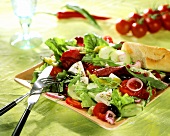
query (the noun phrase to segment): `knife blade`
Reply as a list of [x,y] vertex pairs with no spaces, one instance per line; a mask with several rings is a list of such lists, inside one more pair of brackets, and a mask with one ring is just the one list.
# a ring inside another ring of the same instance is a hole
[[[33,87],[30,92],[30,95],[28,99],[28,105],[25,110],[17,125],[14,130],[12,136],[19,136],[22,130],[23,126],[24,126],[27,119],[31,111],[31,110],[40,97],[41,93],[43,89],[34,90]],[[53,66],[49,66],[45,68],[39,76],[37,80],[39,80],[43,78],[47,78],[50,74],[51,70],[52,70]],[[36,93],[31,93],[35,91],[36,91]]]

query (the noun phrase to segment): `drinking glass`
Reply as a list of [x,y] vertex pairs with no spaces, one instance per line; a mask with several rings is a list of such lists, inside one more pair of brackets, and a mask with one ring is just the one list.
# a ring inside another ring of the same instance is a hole
[[18,32],[14,35],[11,37],[10,44],[15,47],[22,49],[30,49],[38,46],[41,45],[42,41],[42,39],[41,35],[37,32],[30,32],[29,29],[30,25],[32,21],[32,18],[35,12],[36,8],[37,0],[11,0],[12,6],[15,14],[19,19],[20,24],[22,28],[23,32]]

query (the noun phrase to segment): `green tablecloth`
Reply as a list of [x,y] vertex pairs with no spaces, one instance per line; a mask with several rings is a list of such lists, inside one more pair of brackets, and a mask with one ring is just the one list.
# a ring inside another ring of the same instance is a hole
[[[170,135],[170,128],[169,130],[170,122],[170,106],[169,102],[170,96],[170,90],[167,91],[145,108],[143,112],[136,117],[133,117],[119,127],[114,130],[105,130],[77,113],[73,111],[47,99],[42,96],[33,109],[22,131],[21,135],[24,136],[78,136],[129,136],[165,136]],[[81,36],[92,31],[101,36],[108,35],[112,36],[115,42],[124,41],[133,41],[151,45],[155,45],[167,48],[170,48],[169,41],[170,43],[170,32],[163,30],[155,34],[148,34],[144,37],[139,39],[129,36],[121,36],[115,31],[114,24],[115,20],[119,17],[126,18],[130,12],[133,12],[137,10],[141,11],[146,8],[153,7],[170,2],[170,1],[166,0],[124,0],[74,0],[73,3],[80,5],[93,14],[113,17],[112,20],[106,21],[98,21],[102,28],[102,30],[98,30],[89,24],[86,20],[78,19],[62,20],[58,21],[55,16],[40,14],[34,16],[31,26],[31,30],[37,31],[41,33],[44,41],[49,38],[59,36],[70,38],[77,36]],[[47,56],[51,53],[44,44],[32,50],[19,50],[9,45],[10,37],[16,32],[21,30],[17,17],[13,13],[10,1],[8,0],[2,0],[0,6],[0,89],[0,108],[27,92],[29,90],[15,82],[14,79],[15,75],[40,62],[41,62],[40,56]],[[0,116],[0,136],[7,136],[11,135],[24,110],[27,105],[27,100],[25,99],[14,108],[2,116]],[[61,7],[65,5],[69,0],[42,0],[38,2],[37,11],[56,12],[61,10]]]

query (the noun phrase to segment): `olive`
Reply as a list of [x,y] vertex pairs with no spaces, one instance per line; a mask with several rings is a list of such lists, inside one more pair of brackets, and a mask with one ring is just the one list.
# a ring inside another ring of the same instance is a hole
[[129,79],[133,76],[127,75],[122,75],[118,77],[122,80],[124,80]]
[[163,80],[164,82],[169,83],[170,83],[170,75],[166,75]]
[[111,111],[118,117],[120,116],[120,113],[118,109],[115,105],[111,104],[111,106],[108,106],[108,109]]

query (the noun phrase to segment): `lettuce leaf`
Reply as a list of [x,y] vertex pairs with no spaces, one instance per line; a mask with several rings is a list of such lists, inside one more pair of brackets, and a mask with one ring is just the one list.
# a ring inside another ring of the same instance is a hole
[[128,94],[125,94],[122,96],[120,91],[117,89],[115,90],[113,90],[112,93],[112,99],[110,103],[114,105],[120,110],[122,109],[122,107],[128,104],[134,103],[134,98],[129,96]]
[[109,44],[101,37],[91,33],[87,34],[84,36],[84,42],[86,53],[89,53],[94,52],[95,47],[98,46],[109,46]]
[[88,94],[89,93],[83,92],[82,92],[80,96],[81,100],[82,100],[81,105],[83,107],[90,107],[95,105],[96,104],[91,98]]
[[96,66],[100,66],[102,67],[106,66],[107,63],[109,66],[120,66],[120,65],[115,63],[111,60],[107,59],[99,58],[98,55],[92,54],[86,54],[82,59],[82,61],[86,62],[91,63]]
[[65,40],[64,38],[60,38],[56,37],[55,38],[51,38],[46,41],[45,44],[50,48],[48,49],[52,50],[56,58],[56,60],[59,60],[60,56],[61,58],[62,53],[66,51],[67,50],[67,46],[77,46],[77,41],[75,40]]
[[83,107],[90,107],[95,105],[95,103],[88,94],[87,84],[83,83],[78,80],[76,84],[74,85],[76,85],[75,90],[74,90],[77,96],[80,97],[81,101],[82,108]]

